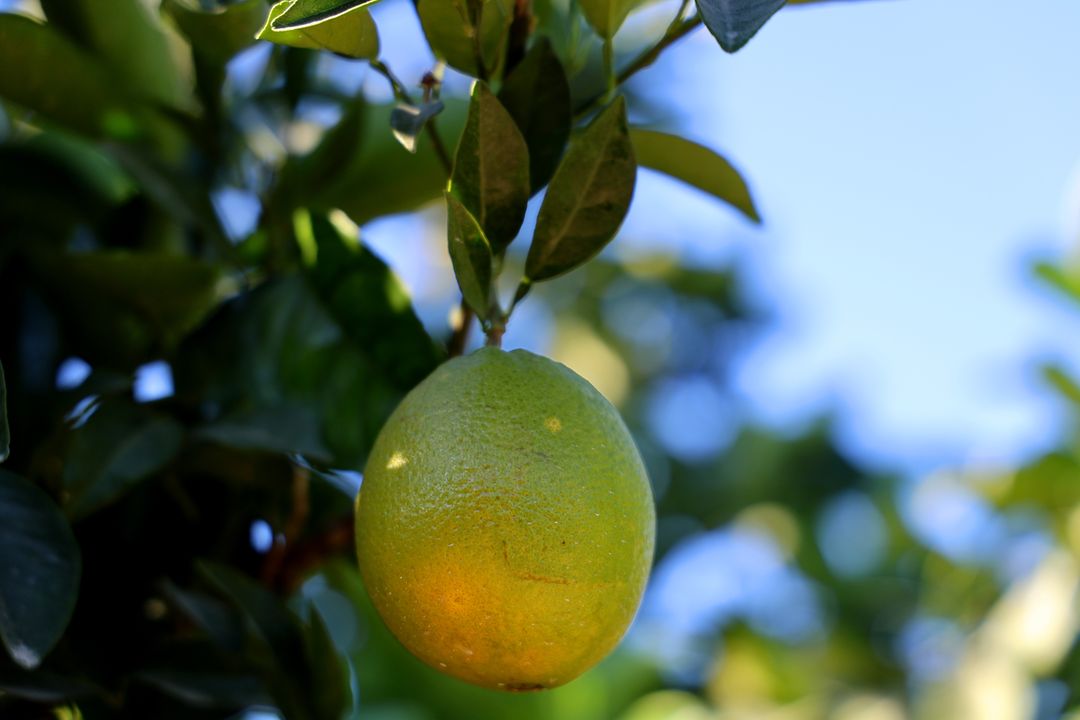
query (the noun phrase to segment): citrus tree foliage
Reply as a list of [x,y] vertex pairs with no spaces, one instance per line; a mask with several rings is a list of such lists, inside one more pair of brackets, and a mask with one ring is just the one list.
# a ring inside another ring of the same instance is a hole
[[[784,3],[780,0],[685,0],[642,47],[618,32],[643,3],[632,0],[417,0],[413,9],[434,62],[425,78],[399,78],[383,59],[386,44],[367,0],[39,0],[0,14],[0,645],[0,715],[7,717],[219,718],[266,706],[292,720],[379,717],[662,718],[686,708],[709,717],[720,708],[824,718],[862,698],[932,718],[968,716],[964,683],[990,646],[1024,689],[1054,679],[1071,688],[1079,665],[1069,643],[1010,646],[993,618],[1023,611],[1024,586],[984,565],[960,563],[918,541],[897,513],[891,481],[868,476],[834,449],[826,426],[792,439],[747,427],[726,447],[690,461],[668,451],[647,418],[649,401],[673,376],[707,376],[722,389],[728,357],[760,321],[740,300],[737,275],[684,268],[665,260],[628,268],[595,257],[621,230],[641,167],[668,174],[758,222],[754,200],[735,166],[713,149],[635,120],[650,104],[647,89],[626,85],[675,42],[704,26],[729,53],[743,46]],[[465,343],[471,315],[496,344],[520,302],[545,303],[559,316],[555,345],[600,360],[649,464],[660,513],[658,558],[708,529],[749,524],[787,552],[787,561],[832,608],[819,634],[788,642],[748,622],[719,624],[700,635],[707,656],[724,646],[705,676],[679,680],[657,659],[624,651],[563,690],[529,697],[498,696],[458,684],[411,659],[379,623],[360,584],[352,549],[353,480],[384,421],[402,396]],[[390,215],[420,212],[432,204],[445,209],[444,246],[464,301],[456,327],[424,326],[394,271],[363,242],[359,226]],[[979,487],[1002,516],[1031,511],[1055,549],[1033,577],[1058,597],[1076,587],[1076,448],[1067,447]],[[851,578],[831,567],[814,534],[832,502],[855,492],[882,517],[887,549],[874,572]],[[929,681],[913,673],[895,644],[907,622],[925,615],[949,620],[962,638],[957,665]],[[387,83],[393,103],[342,92],[323,71],[330,56],[347,72]],[[143,398],[134,382],[149,362],[167,364],[172,391]],[[645,308],[669,335],[646,340],[625,317]],[[255,208],[252,227],[231,226],[230,199],[238,193]],[[1043,267],[1041,273],[1074,298],[1080,285],[1072,269]],[[332,111],[312,142],[296,145],[315,105]],[[452,70],[474,80],[466,96],[442,91],[442,79]],[[1080,389],[1061,369],[1046,375],[1074,403]],[[1066,612],[1055,627],[1068,638],[1076,618]]]

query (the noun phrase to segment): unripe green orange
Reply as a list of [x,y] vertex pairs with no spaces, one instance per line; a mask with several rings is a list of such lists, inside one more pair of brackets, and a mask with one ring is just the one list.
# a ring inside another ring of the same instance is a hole
[[484,687],[517,691],[556,687],[579,675],[609,653],[624,634],[640,603],[654,552],[655,514],[647,476],[630,434],[615,409],[590,384],[563,365],[527,352],[487,348],[443,364],[404,399],[382,429],[371,453],[357,501],[357,548],[362,576],[373,603],[391,631],[414,655],[441,671]]

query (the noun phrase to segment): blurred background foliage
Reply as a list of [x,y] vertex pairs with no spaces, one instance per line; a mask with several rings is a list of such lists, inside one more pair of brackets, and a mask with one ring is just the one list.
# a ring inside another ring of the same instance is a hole
[[[869,473],[836,447],[827,416],[794,433],[738,424],[730,410],[730,363],[770,320],[744,293],[737,264],[720,270],[686,266],[664,253],[598,259],[530,295],[507,338],[561,359],[589,379],[620,408],[639,444],[653,480],[659,518],[656,569],[639,617],[619,651],[575,683],[540,695],[502,695],[464,685],[423,666],[390,637],[367,600],[352,555],[352,502],[368,447],[396,401],[445,357],[456,301],[439,198],[446,175],[425,137],[410,155],[390,131],[391,103],[367,65],[308,48],[255,43],[270,6],[260,0],[109,0],[7,2],[0,26],[0,390],[11,422],[0,425],[0,457],[11,444],[0,478],[0,712],[3,718],[250,718],[416,720],[495,718],[663,720],[860,720],[1080,718],[1080,657],[1075,646],[1080,582],[1080,470],[1075,440],[1016,469],[944,472],[917,481]],[[600,49],[568,2],[536,0],[540,25],[571,75],[573,97],[587,100],[602,86]],[[407,289],[357,228],[396,212],[413,214],[411,244],[438,273],[429,287]],[[467,82],[449,72],[437,123],[447,138],[461,128]],[[1080,302],[1080,269],[1046,264],[1037,271],[1067,297]],[[662,126],[672,121],[641,85],[630,87],[635,120]],[[1062,368],[1049,367],[1048,386],[1078,404],[1080,387]],[[514,247],[506,262],[521,266],[524,248]]]

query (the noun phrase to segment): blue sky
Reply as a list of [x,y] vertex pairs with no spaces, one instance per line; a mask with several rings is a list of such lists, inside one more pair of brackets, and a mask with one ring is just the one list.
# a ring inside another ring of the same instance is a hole
[[838,409],[842,439],[862,456],[920,471],[940,463],[1014,461],[1060,437],[1063,411],[1038,380],[1034,362],[1051,356],[1076,365],[1080,313],[1074,313],[1032,281],[1026,268],[1033,258],[1066,254],[1079,243],[1080,92],[1076,88],[1080,2],[1049,0],[1017,10],[1013,3],[964,0],[872,0],[783,10],[742,52],[725,56],[702,31],[671,52],[642,82],[674,77],[669,96],[686,120],[685,133],[728,154],[749,179],[767,223],[757,232],[731,214],[695,199],[672,229],[663,227],[672,214],[656,210],[673,192],[663,180],[642,184],[627,233],[679,245],[685,256],[709,263],[740,256],[750,271],[757,298],[781,320],[741,365],[737,383],[757,416],[787,424],[825,409]]

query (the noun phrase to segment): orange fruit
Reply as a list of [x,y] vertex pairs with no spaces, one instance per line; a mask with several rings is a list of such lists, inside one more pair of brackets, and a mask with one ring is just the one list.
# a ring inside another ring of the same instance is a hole
[[640,603],[653,556],[655,516],[649,481],[633,440],[615,408],[586,381],[561,364],[527,352],[486,348],[443,364],[409,394],[386,422],[370,454],[356,506],[357,551],[363,580],[377,610],[393,634],[417,657],[443,672],[483,687],[516,691],[550,688],[570,681],[607,655],[625,633]]

